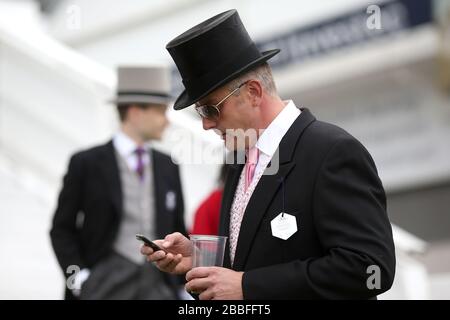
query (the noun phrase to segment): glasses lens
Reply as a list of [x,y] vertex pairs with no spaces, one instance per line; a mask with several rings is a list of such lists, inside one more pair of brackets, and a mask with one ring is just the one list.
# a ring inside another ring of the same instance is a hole
[[198,106],[196,109],[200,116],[204,118],[211,119],[217,119],[219,115],[216,107],[209,105],[205,105],[201,106]]

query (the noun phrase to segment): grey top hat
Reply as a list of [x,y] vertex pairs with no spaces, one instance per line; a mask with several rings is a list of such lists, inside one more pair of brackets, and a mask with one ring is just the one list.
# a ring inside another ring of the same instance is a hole
[[117,96],[109,102],[117,104],[138,103],[148,103],[163,104],[168,103],[171,99],[170,93],[171,87],[170,76],[170,72],[169,68],[161,66],[120,66],[118,69],[118,73]]

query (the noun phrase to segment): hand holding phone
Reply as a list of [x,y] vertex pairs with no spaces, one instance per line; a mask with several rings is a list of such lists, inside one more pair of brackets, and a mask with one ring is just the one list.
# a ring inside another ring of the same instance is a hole
[[136,239],[141,241],[144,242],[145,245],[153,249],[154,252],[161,250],[165,252],[166,252],[165,250],[160,247],[143,235],[139,234],[136,234]]

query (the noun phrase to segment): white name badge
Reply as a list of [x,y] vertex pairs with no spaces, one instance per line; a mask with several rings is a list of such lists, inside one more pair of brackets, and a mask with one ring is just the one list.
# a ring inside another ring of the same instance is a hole
[[271,228],[273,236],[281,239],[286,240],[290,237],[297,232],[297,224],[295,216],[285,213],[281,213],[271,221]]

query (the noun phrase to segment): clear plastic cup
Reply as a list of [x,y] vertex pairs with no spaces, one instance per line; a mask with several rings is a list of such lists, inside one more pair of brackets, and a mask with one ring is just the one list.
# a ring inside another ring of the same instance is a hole
[[225,248],[227,237],[222,236],[202,235],[190,235],[190,239],[193,245],[193,267],[210,266],[217,266],[222,267],[224,258]]

